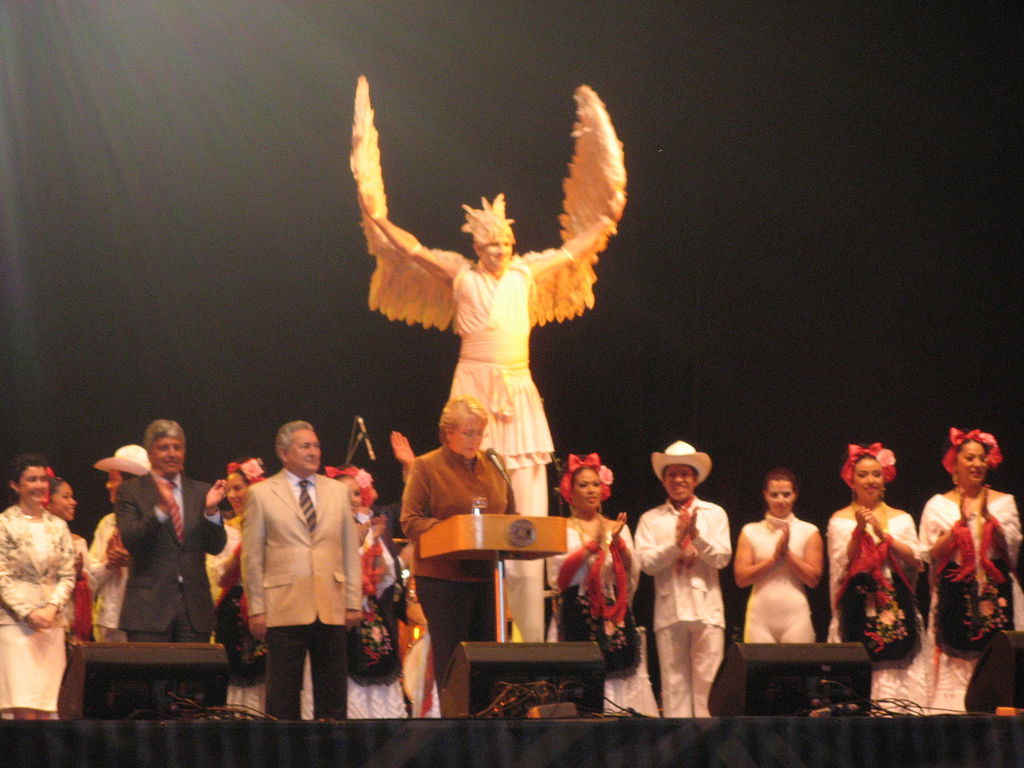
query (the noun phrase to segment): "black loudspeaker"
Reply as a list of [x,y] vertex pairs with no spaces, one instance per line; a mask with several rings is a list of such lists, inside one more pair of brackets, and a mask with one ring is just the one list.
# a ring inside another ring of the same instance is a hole
[[748,715],[792,715],[842,702],[870,698],[871,684],[871,663],[866,650],[860,643],[795,643],[791,644],[734,644],[728,649],[711,688],[709,698],[709,713],[715,717]]
[[1001,631],[992,638],[979,659],[966,692],[965,703],[967,711],[992,714],[999,706],[1024,708],[1024,631]]
[[[605,668],[603,656],[597,644],[591,642],[525,643],[463,642],[457,647],[449,664],[447,685],[439,696],[442,717],[469,717],[486,710],[511,685],[525,694],[506,698],[508,705],[497,708],[490,716],[519,717],[530,707],[556,701],[573,702],[579,710],[600,713],[603,709]],[[540,697],[533,696],[528,691],[547,691]]]
[[58,706],[61,719],[91,718],[118,719],[130,717],[173,718],[190,708],[181,701],[187,698],[202,707],[223,706],[226,700],[228,669],[226,654],[222,645],[203,643],[102,643],[82,643],[73,647],[61,689]]

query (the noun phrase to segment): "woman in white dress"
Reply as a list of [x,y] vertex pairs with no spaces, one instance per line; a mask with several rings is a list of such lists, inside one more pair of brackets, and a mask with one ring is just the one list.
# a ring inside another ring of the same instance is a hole
[[806,589],[818,586],[823,570],[823,542],[817,527],[810,523],[796,518],[793,509],[799,493],[796,478],[789,469],[778,468],[766,473],[763,490],[767,511],[763,520],[745,525],[739,536],[733,565],[736,584],[742,588],[753,586],[747,607],[744,643],[808,643],[816,641]]
[[1024,629],[1024,601],[1015,573],[1021,538],[1020,520],[1014,496],[991,489],[987,483],[988,472],[997,468],[1003,459],[995,436],[975,430],[967,433],[952,427],[942,465],[952,478],[954,488],[931,498],[925,506],[920,525],[920,539],[930,563],[931,601],[929,632],[936,644],[930,706],[942,710],[963,711],[965,694],[979,656],[992,636],[1002,630]]
[[905,700],[923,706],[927,702],[928,667],[931,645],[924,633],[922,618],[914,598],[917,579],[921,566],[920,549],[913,520],[906,512],[889,507],[884,500],[886,484],[896,478],[895,455],[878,442],[868,446],[850,445],[840,474],[853,493],[852,503],[832,515],[827,532],[832,614],[828,636],[828,642],[863,642],[872,661],[872,700]]
[[659,712],[644,662],[645,658],[630,606],[639,577],[639,565],[633,553],[633,545],[624,512],[612,521],[601,514],[601,505],[611,494],[612,472],[601,464],[597,454],[593,453],[583,458],[570,454],[567,471],[560,481],[559,491],[570,506],[571,513],[567,527],[567,553],[547,559],[548,582],[558,591],[558,600],[549,633],[561,641],[596,641],[600,647],[606,664],[605,711],[611,713],[632,710],[642,715],[657,717]]
[[[82,536],[72,533],[72,542],[75,553],[75,569],[76,581],[72,596],[64,607],[66,623],[71,637],[78,641],[91,641],[93,629],[92,620],[92,596],[95,585],[90,572],[85,566],[88,553],[88,543]],[[69,525],[74,520],[77,507],[72,488],[68,482],[58,477],[49,477],[49,496],[47,507],[49,512]]]
[[0,710],[7,719],[52,719],[56,717],[58,692],[66,663],[63,608],[75,585],[74,551],[67,523],[49,513],[44,506],[49,494],[49,478],[46,459],[34,454],[21,454],[12,461],[8,479],[17,501],[0,515]]
[[329,467],[324,470],[350,488],[352,510],[360,536],[363,579],[363,618],[359,625],[349,630],[348,648],[347,717],[354,719],[407,718],[408,712],[400,680],[401,666],[395,595],[400,584],[401,568],[397,550],[389,534],[387,514],[378,514],[370,507],[378,497],[371,474],[354,466],[339,470]]
[[249,632],[245,597],[241,581],[240,559],[241,551],[241,528],[244,522],[244,508],[250,485],[265,480],[264,469],[261,460],[254,457],[247,457],[227,464],[226,496],[233,514],[224,523],[227,540],[224,549],[218,555],[207,555],[207,571],[217,615],[217,623],[214,639],[225,646],[229,664],[228,705],[263,713],[266,707],[266,685],[265,680],[266,646]]

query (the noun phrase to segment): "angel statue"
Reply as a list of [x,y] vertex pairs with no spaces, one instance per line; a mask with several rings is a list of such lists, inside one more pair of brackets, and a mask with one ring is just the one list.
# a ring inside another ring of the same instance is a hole
[[[513,220],[506,218],[503,193],[476,209],[463,205],[467,219],[461,230],[472,235],[476,261],[456,253],[428,248],[389,219],[368,82],[361,76],[356,89],[351,168],[357,184],[363,231],[377,266],[370,283],[369,306],[391,319],[445,330],[453,322],[462,341],[450,395],[472,395],[487,407],[490,417],[482,448],[493,447],[502,457],[510,475],[516,507],[521,514],[547,515],[546,468],[554,448],[541,400],[529,369],[529,339],[532,326],[574,318],[594,305],[595,264],[621,217],[625,202],[626,177],[622,147],[603,103],[592,89],[584,85],[576,89],[575,154],[564,182],[564,210],[560,217],[562,246],[520,255],[514,253]],[[542,561],[517,561],[509,569],[509,605],[523,641],[543,640]]]

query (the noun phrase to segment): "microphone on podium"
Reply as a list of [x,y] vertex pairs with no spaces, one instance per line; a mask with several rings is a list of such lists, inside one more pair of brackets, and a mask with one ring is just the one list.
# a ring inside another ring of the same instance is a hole
[[487,448],[485,454],[488,458],[496,467],[507,484],[512,485],[503,462],[501,458],[494,448]]
[[505,514],[515,514],[515,502],[512,484],[502,459],[494,448],[487,448],[484,452],[487,457],[495,466],[506,483],[508,489],[509,499],[508,507]]

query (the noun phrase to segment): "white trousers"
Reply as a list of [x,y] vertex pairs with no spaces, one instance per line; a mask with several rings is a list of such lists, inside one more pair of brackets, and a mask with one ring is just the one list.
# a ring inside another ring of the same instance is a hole
[[[524,642],[544,642],[544,559],[506,561],[506,596],[508,608]],[[546,465],[533,465],[509,471],[517,510],[520,515],[548,516],[548,497]]]
[[660,664],[663,717],[709,717],[708,704],[709,691],[724,655],[724,632],[722,628],[695,621],[681,621],[658,630],[655,634]]

